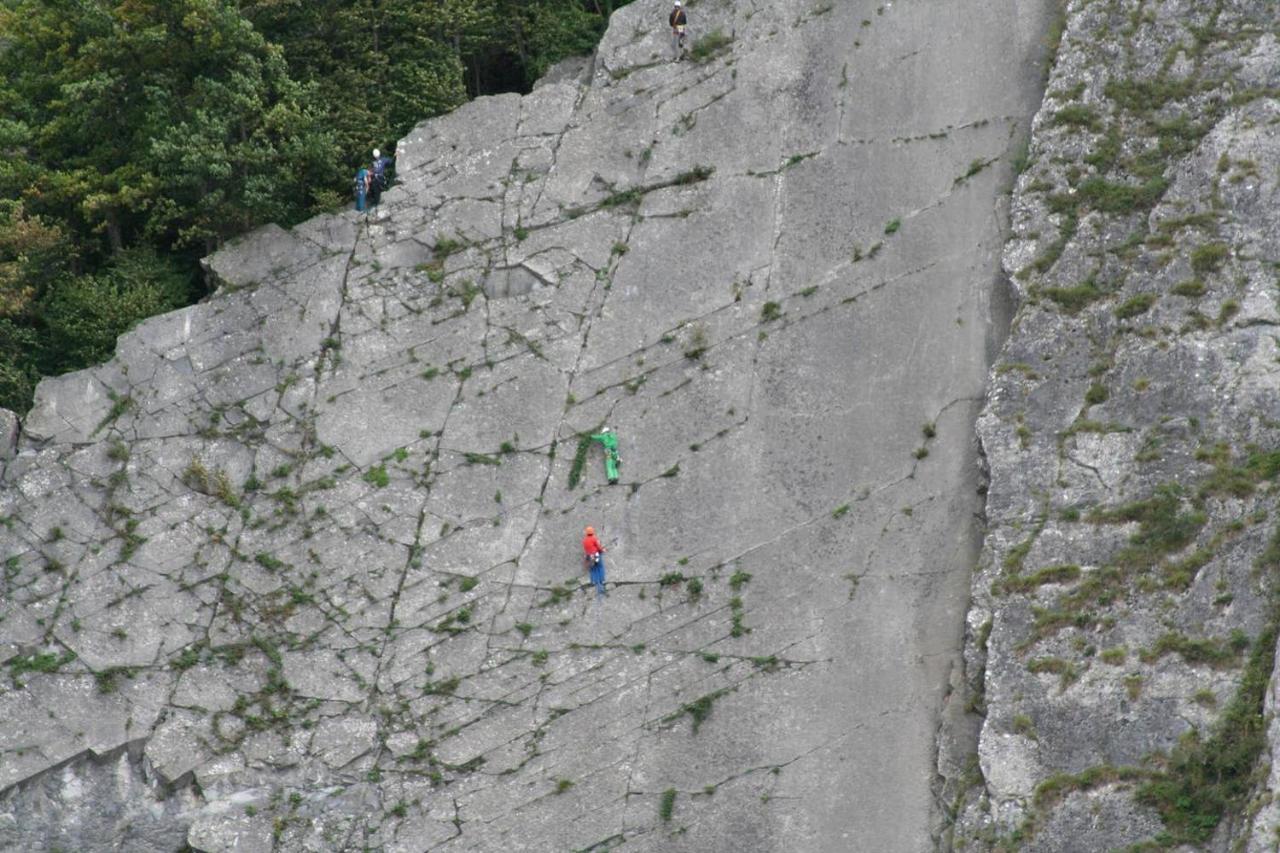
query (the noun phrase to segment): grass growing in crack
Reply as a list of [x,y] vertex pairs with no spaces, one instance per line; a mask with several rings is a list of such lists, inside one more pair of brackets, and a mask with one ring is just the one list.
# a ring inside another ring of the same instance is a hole
[[433,247],[433,252],[436,259],[441,260],[465,248],[466,244],[462,241],[454,238],[444,237],[439,237]]
[[1102,128],[1102,121],[1096,110],[1092,107],[1080,104],[1071,104],[1057,111],[1054,116],[1052,122],[1052,126],[1060,126],[1064,125],[1082,127],[1097,131]]
[[895,218],[886,223],[884,230],[884,235],[891,235],[900,230],[901,224],[901,219]]
[[1026,667],[1029,672],[1040,674],[1046,673],[1059,675],[1059,691],[1064,691],[1081,676],[1080,670],[1076,664],[1059,657],[1041,657],[1030,660]]
[[693,734],[697,734],[701,726],[711,715],[715,702],[732,691],[732,688],[722,688],[711,693],[702,696],[692,702],[684,704],[676,711],[663,719],[663,723],[673,723],[687,715],[691,720]]
[[1193,278],[1178,283],[1170,290],[1173,294],[1189,298],[1198,298],[1204,295],[1206,291],[1206,287],[1202,281],[1197,278]]
[[132,398],[127,395],[121,395],[112,390],[108,389],[107,394],[112,404],[105,416],[95,427],[90,435],[93,436],[117,420],[133,406]]
[[1204,664],[1217,668],[1232,667],[1237,664],[1242,653],[1249,645],[1248,637],[1241,631],[1235,629],[1226,640],[1211,638],[1194,639],[1175,632],[1168,632],[1159,637],[1152,647],[1139,652],[1139,658],[1145,663],[1151,664],[1168,654],[1177,654],[1190,664]]
[[568,779],[561,778],[557,780],[554,792],[557,795],[565,793],[571,789],[574,785],[574,782]]
[[198,457],[193,457],[182,476],[182,481],[194,491],[217,498],[233,509],[241,508],[241,500],[225,471],[220,470],[210,471]]
[[389,477],[385,465],[380,465],[370,468],[362,477],[363,480],[378,488],[386,487],[389,483]]
[[255,555],[255,562],[268,571],[277,571],[287,565],[284,562],[268,552],[260,552]]
[[572,596],[572,589],[567,587],[561,587],[551,587],[548,591],[548,597],[536,605],[542,608],[553,606],[568,601]]
[[691,169],[677,174],[673,180],[673,184],[678,185],[685,185],[704,181],[709,179],[714,173],[714,167],[701,165],[697,165]]
[[574,490],[580,481],[582,473],[591,444],[590,433],[583,433],[579,435],[574,458],[571,464],[568,476],[568,490]]
[[701,324],[695,324],[691,329],[687,347],[684,352],[684,356],[691,360],[699,360],[704,356],[708,348],[708,340],[705,326]]
[[1085,281],[1072,287],[1054,287],[1044,288],[1041,292],[1044,296],[1054,302],[1066,313],[1070,315],[1075,315],[1088,305],[1106,295],[1097,285],[1092,277]]
[[727,49],[733,43],[733,37],[725,34],[718,28],[713,30],[695,42],[689,52],[689,58],[696,63],[704,63],[708,62]]
[[1222,243],[1209,243],[1198,247],[1191,252],[1190,260],[1192,269],[1198,275],[1207,275],[1217,271],[1229,255],[1229,247]]
[[764,303],[761,312],[761,322],[770,322],[778,319],[782,316],[782,312],[780,304],[774,301],[768,301]]
[[117,678],[131,678],[134,674],[134,669],[130,667],[108,667],[94,673],[95,685],[100,694],[114,694],[118,688]]
[[1017,575],[1006,577],[996,582],[995,586],[999,591],[1004,593],[1027,592],[1032,591],[1045,584],[1062,584],[1074,582],[1080,577],[1081,571],[1079,566],[1071,564],[1064,564],[1050,566],[1040,569],[1029,575]]
[[1151,293],[1141,293],[1131,297],[1115,309],[1114,313],[1118,320],[1130,319],[1146,312],[1154,306],[1157,300],[1156,295]]
[[677,797],[677,791],[673,788],[668,788],[661,796],[659,807],[659,816],[663,823],[669,823],[673,815],[675,802]]
[[730,599],[731,621],[730,636],[737,638],[749,633],[751,629],[746,627],[744,623],[744,612],[743,603],[740,597],[735,596]]
[[24,656],[20,655],[8,661],[10,676],[16,681],[22,675],[26,673],[50,673],[57,672],[61,667],[76,659],[75,653],[69,651],[61,654],[49,653],[40,653]]
[[606,209],[616,208],[617,207],[638,205],[644,195],[644,191],[640,188],[634,187],[626,190],[616,191],[612,193],[600,202],[600,207]]

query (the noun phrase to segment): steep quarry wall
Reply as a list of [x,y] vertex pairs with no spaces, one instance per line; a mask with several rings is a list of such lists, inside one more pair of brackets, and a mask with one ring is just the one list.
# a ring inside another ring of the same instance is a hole
[[1279,625],[1276,474],[1280,471],[1280,369],[1276,335],[1280,253],[1280,52],[1275,3],[1252,0],[1177,2],[1075,1],[1069,5],[1067,25],[1013,204],[1013,237],[1003,257],[1023,303],[995,371],[978,430],[990,468],[987,537],[974,583],[966,653],[970,707],[984,714],[976,755],[966,768],[962,750],[944,756],[945,771],[956,783],[957,849],[1108,850],[1143,844],[1217,850],[1275,850],[1278,731],[1271,719],[1278,688],[1272,668]]
[[[641,0],[617,12],[586,79],[545,83],[529,95],[485,98],[415,129],[397,149],[399,183],[372,217],[336,213],[288,230],[267,227],[207,261],[220,289],[208,302],[149,321],[122,338],[113,361],[42,384],[1,482],[0,849],[396,850],[920,851],[934,847],[935,730],[960,675],[961,641],[982,503],[973,426],[1007,312],[1002,296],[1003,191],[1038,99],[1049,2],[691,3],[696,62],[666,62],[665,4]],[[609,548],[610,596],[595,603],[581,568],[577,539],[593,523]],[[580,457],[580,436],[607,424],[621,437],[622,482],[606,486],[597,450]]]

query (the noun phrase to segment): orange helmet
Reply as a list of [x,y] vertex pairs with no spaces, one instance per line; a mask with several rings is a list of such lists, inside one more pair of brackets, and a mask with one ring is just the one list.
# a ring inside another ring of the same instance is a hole
[[594,535],[595,532],[593,527],[587,526],[585,529],[585,535]]

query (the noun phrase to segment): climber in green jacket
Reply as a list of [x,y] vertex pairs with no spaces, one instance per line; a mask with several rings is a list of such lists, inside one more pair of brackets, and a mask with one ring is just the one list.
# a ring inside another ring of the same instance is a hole
[[606,426],[601,433],[590,435],[590,439],[601,444],[605,452],[605,466],[607,479],[610,484],[616,484],[619,476],[620,457],[618,451],[618,440],[616,434],[610,431]]

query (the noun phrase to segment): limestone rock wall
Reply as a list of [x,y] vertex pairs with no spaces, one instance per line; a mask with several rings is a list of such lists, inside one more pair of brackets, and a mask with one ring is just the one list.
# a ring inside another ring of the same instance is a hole
[[[486,97],[415,129],[397,147],[397,184],[368,218],[349,211],[254,233],[206,261],[219,290],[209,301],[147,322],[123,337],[110,363],[42,383],[12,458],[0,454],[0,849],[267,850],[921,851],[935,846],[935,733],[960,674],[961,636],[982,500],[973,425],[1007,316],[999,267],[1011,166],[1041,93],[1040,60],[1050,1],[768,3],[703,0],[690,6],[694,59],[669,62],[664,1],[638,0],[616,13],[590,70],[551,79],[526,96]],[[578,538],[593,523],[609,549],[610,596],[595,602],[581,566]],[[582,435],[608,424],[621,437],[622,481],[611,487]]]
[[[1245,763],[1225,818],[1214,827],[1213,791],[1203,784],[1180,788],[1186,799],[1151,796],[1158,784],[1182,785],[1190,775],[1176,766],[1183,755],[1213,779],[1232,746],[1257,728],[1264,695],[1269,716],[1277,687],[1270,670],[1277,623],[1277,485],[1280,415],[1277,287],[1280,282],[1280,59],[1275,3],[1235,0],[1213,2],[1073,0],[1027,160],[1014,192],[1012,234],[1003,259],[1022,303],[997,364],[978,430],[990,471],[986,540],[974,579],[966,656],[971,708],[984,715],[976,755],[966,773],[956,760],[950,774],[973,785],[957,797],[956,848],[1101,851],[1154,841],[1203,849],[1276,849],[1275,776],[1265,772],[1278,743],[1273,723],[1256,766]],[[1266,780],[1253,795],[1251,769]]]

